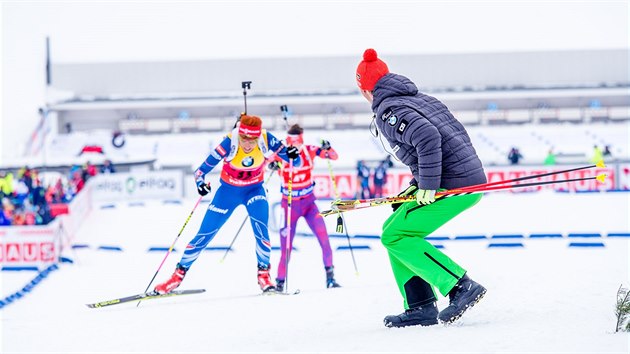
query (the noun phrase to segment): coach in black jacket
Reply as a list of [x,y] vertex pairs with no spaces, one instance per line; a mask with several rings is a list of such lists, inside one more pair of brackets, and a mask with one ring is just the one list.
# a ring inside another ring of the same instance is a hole
[[[435,98],[419,92],[415,84],[404,76],[390,73],[388,68],[373,49],[367,49],[356,70],[356,79],[362,95],[371,103],[376,125],[380,133],[389,143],[399,160],[411,169],[414,179],[401,196],[415,195],[417,201],[396,205],[395,211],[383,225],[382,242],[388,251],[393,272],[404,301],[405,313],[384,317],[385,325],[389,327],[402,327],[412,325],[434,325],[440,321],[450,323],[456,320],[470,307],[479,301],[487,290],[466,275],[466,270],[425,240],[427,236],[463,211],[477,204],[481,198],[481,194],[470,194],[445,198],[435,198],[436,192],[443,189],[460,188],[487,182],[482,164],[463,125],[455,119],[444,104]],[[444,296],[449,295],[450,305],[438,313],[434,286]]]

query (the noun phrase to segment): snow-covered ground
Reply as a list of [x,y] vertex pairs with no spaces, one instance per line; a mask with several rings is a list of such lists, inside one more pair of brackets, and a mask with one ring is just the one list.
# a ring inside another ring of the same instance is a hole
[[[85,221],[73,243],[90,246],[65,252],[75,263],[64,263],[28,295],[1,310],[1,353],[88,353],[123,352],[127,353],[276,352],[484,352],[538,352],[629,353],[630,334],[615,332],[614,308],[616,292],[621,284],[630,285],[630,238],[606,237],[611,233],[629,233],[630,193],[596,193],[574,194],[543,192],[535,194],[496,193],[485,196],[481,203],[434,233],[450,239],[434,243],[444,245],[444,251],[468,269],[471,276],[489,289],[485,298],[454,325],[392,329],[382,326],[383,316],[402,312],[402,302],[390,270],[386,252],[377,239],[352,237],[353,247],[366,246],[370,249],[355,249],[356,273],[351,252],[336,247],[348,245],[346,237],[331,237],[337,277],[343,288],[325,289],[320,249],[314,237],[298,237],[289,271],[289,288],[302,290],[296,296],[260,296],[256,282],[254,242],[250,226],[246,226],[236,240],[233,250],[222,263],[223,251],[205,251],[182,283],[182,289],[205,288],[207,292],[199,295],[147,301],[136,307],[135,303],[90,310],[85,304],[144,291],[166,253],[146,251],[150,247],[170,247],[196,200],[187,198],[179,204],[164,204],[156,201],[140,206],[118,203],[115,208],[95,209]],[[385,206],[346,213],[349,234],[378,235],[382,222],[391,211]],[[187,242],[193,237],[203,216],[204,203],[195,213],[155,281],[169,277]],[[2,272],[2,298],[25,285],[35,274],[28,272]],[[228,246],[245,214],[241,206],[209,246]],[[569,247],[570,242],[602,242],[606,247]],[[531,233],[561,233],[562,239],[530,238]],[[490,243],[522,243],[524,247],[489,248]],[[487,240],[454,240],[459,235],[485,235]],[[573,233],[600,233],[602,238],[567,237]],[[522,239],[491,238],[500,234],[522,234]],[[100,246],[121,246],[121,252],[99,250]],[[275,270],[280,252],[272,251],[272,261]],[[334,230],[335,218],[326,219],[330,233]],[[278,246],[278,235],[272,231],[272,244]],[[447,298],[439,299],[440,309],[447,305]],[[302,220],[297,231],[308,231]]]

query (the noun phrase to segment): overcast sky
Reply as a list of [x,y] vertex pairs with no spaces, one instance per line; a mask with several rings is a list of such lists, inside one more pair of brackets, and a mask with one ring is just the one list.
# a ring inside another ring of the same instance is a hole
[[54,60],[66,62],[125,60],[150,60],[249,57],[355,55],[367,47],[375,47],[381,52],[390,54],[409,53],[473,52],[554,49],[619,48],[628,46],[628,1],[407,1],[243,1],[183,2],[83,1],[46,3],[12,2],[5,7],[6,28],[20,31],[6,33],[7,42],[24,40],[31,33],[46,33],[53,39]]
[[2,49],[3,115],[0,127],[0,163],[3,155],[13,155],[15,148],[8,153],[8,146],[22,145],[37,122],[37,108],[43,104],[45,95],[43,63],[45,36],[51,37],[53,62],[153,61],[185,59],[198,59],[354,55],[358,58],[366,47],[374,47],[383,55],[400,54],[525,51],[536,50],[629,48],[628,1],[384,1],[243,1],[143,1],[45,1],[2,1]]

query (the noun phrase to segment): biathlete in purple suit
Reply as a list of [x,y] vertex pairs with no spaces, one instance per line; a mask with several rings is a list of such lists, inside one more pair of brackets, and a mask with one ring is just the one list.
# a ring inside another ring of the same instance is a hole
[[[317,238],[322,250],[323,261],[326,274],[326,288],[332,288],[340,287],[334,277],[333,257],[328,235],[324,221],[315,202],[316,198],[313,193],[314,185],[312,178],[315,157],[333,160],[338,160],[338,155],[328,141],[323,140],[321,146],[305,145],[303,138],[303,128],[296,124],[288,129],[287,144],[299,148],[299,162],[295,161],[292,170],[292,199],[290,215],[289,250],[292,248],[296,225],[299,218],[303,217]],[[286,219],[288,204],[290,167],[288,162],[279,158],[269,164],[270,168],[278,170],[282,178],[282,198],[281,205],[284,212],[284,227],[280,229],[281,251],[281,256],[278,266],[278,271],[276,281],[278,291],[283,291],[286,277],[287,237],[287,230]]]

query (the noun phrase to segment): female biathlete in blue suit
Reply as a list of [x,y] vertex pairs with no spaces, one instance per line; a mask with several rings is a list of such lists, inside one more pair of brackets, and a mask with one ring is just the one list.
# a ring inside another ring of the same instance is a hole
[[263,291],[275,290],[275,285],[271,280],[269,272],[270,266],[270,252],[271,248],[268,230],[269,205],[263,185],[265,160],[275,152],[284,160],[295,159],[296,164],[300,162],[298,148],[291,146],[287,148],[276,137],[262,129],[262,121],[259,117],[243,115],[236,126],[211,153],[195,172],[195,179],[199,195],[204,196],[211,192],[210,184],[205,182],[205,176],[223,160],[220,184],[208,209],[197,234],[189,243],[173,274],[169,279],[155,287],[156,292],[162,294],[172,291],[180,285],[187,271],[231,215],[237,206],[242,205],[246,207],[256,239],[256,252],[258,268],[258,283]]

